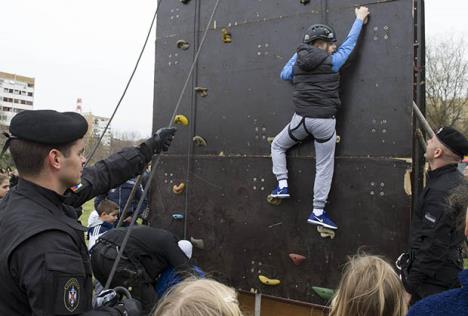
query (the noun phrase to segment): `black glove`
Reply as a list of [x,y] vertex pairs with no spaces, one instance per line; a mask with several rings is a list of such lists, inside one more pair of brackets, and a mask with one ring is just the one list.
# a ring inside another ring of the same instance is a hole
[[148,160],[151,160],[152,154],[158,154],[162,151],[167,151],[170,146],[176,132],[176,128],[161,128],[150,138],[140,145],[141,150]]
[[143,311],[141,303],[137,300],[132,298],[126,298],[114,307],[116,309],[122,314],[120,315],[129,316],[139,316],[143,315]]

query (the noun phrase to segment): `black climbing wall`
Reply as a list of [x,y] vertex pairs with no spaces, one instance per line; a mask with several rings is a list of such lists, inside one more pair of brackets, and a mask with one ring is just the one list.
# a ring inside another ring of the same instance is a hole
[[[349,0],[313,0],[304,6],[299,0],[221,0],[214,22],[209,27],[206,43],[178,113],[186,115],[190,121],[189,127],[179,127],[176,139],[168,154],[162,159],[152,186],[152,225],[169,229],[182,237],[203,239],[205,248],[195,251],[195,257],[205,270],[222,274],[238,288],[299,300],[323,303],[312,291],[312,286],[336,287],[346,256],[355,253],[360,246],[393,259],[405,248],[408,232],[411,197],[406,193],[412,136],[411,111],[413,84],[413,31],[412,0],[382,0],[367,4],[371,12],[371,18],[362,35],[358,48],[342,72],[342,109],[338,117],[337,134],[341,137],[337,147],[335,177],[327,209],[340,228],[333,240],[321,238],[315,227],[307,224],[306,219],[311,209],[314,173],[314,152],[311,142],[298,146],[289,152],[290,188],[294,197],[278,206],[267,204],[266,197],[275,184],[271,169],[269,137],[275,136],[289,121],[293,113],[291,84],[279,80],[279,73],[298,45],[305,29],[312,23],[328,23],[335,27],[339,40],[344,40],[355,18],[353,7],[360,2]],[[154,130],[168,124],[207,22],[216,0],[192,0],[186,5],[177,0],[162,0],[157,27],[155,70]],[[283,283],[275,287],[267,287],[258,282],[258,274],[280,279]],[[290,252],[305,255],[308,259],[300,266],[293,265],[288,256]],[[194,135],[203,136],[209,144],[205,147],[198,147],[191,142]],[[180,196],[172,193],[172,186],[182,182],[187,183],[187,188]],[[176,43],[182,39],[192,44],[188,50],[178,49]],[[232,43],[223,43],[223,27],[232,34]],[[208,96],[202,97],[194,91],[195,86],[208,88]],[[186,213],[185,221],[172,220],[172,213]]]

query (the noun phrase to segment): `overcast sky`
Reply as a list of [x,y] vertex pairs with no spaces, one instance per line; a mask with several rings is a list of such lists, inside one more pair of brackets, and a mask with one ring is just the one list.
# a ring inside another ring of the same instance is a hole
[[[156,6],[157,0],[0,0],[2,14],[0,20],[0,71],[9,72],[36,78],[35,108],[50,108],[62,111],[74,110],[77,97],[82,97],[84,111],[91,111],[98,115],[109,116],[117,102],[129,77],[144,40]],[[133,82],[112,125],[117,130],[137,131],[144,135],[149,135],[151,130],[153,91],[154,49],[154,40],[155,36],[154,31]],[[468,0],[427,0],[426,5],[426,34],[429,38],[447,34],[468,36]]]

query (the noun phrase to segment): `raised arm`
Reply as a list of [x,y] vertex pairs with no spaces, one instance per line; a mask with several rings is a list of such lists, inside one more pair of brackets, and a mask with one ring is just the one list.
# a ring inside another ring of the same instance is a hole
[[369,14],[369,11],[367,7],[362,7],[355,9],[356,18],[346,39],[338,49],[332,56],[332,70],[337,73],[345,63],[351,53],[355,47],[361,31],[363,24],[367,23],[367,18]]
[[293,71],[293,67],[296,62],[297,58],[297,53],[294,53],[293,55],[283,68],[281,72],[280,77],[282,80],[289,81],[293,80],[293,75],[294,77]]

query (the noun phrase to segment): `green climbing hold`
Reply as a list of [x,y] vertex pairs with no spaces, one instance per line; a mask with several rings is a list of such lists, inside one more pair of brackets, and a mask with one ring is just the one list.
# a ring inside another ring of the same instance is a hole
[[202,137],[197,135],[193,137],[193,142],[194,142],[196,146],[202,147],[206,147],[207,145],[207,141]]
[[273,197],[270,195],[268,195],[267,198],[267,202],[272,205],[277,206],[281,205],[282,199],[277,198]]
[[312,288],[317,295],[323,299],[327,301],[330,301],[333,297],[335,293],[335,291],[331,289],[327,288],[317,287],[312,287]]

